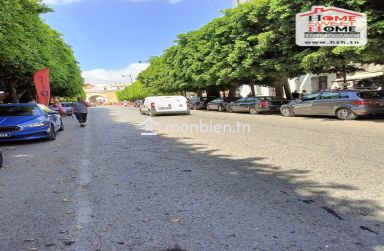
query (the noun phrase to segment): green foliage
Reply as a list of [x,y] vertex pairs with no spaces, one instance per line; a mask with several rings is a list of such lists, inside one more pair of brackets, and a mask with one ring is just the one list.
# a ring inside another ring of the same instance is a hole
[[126,87],[122,91],[118,91],[116,94],[119,101],[127,100],[132,101],[142,99],[146,98],[145,97],[154,95],[153,91],[149,87],[145,87],[140,81],[137,81],[132,84]]
[[315,5],[333,6],[365,12],[368,16],[368,28],[369,43],[363,47],[300,47],[295,44],[295,16],[298,12],[309,11],[313,3],[306,0],[254,0],[235,8],[224,10],[224,16],[213,20],[198,30],[179,35],[175,45],[169,48],[160,56],[152,58],[149,67],[138,76],[141,82],[158,92],[175,91],[185,90],[186,91],[202,89],[217,86],[221,88],[226,88],[253,81],[266,85],[271,85],[274,81],[297,76],[308,72],[317,73],[338,71],[350,62],[367,63],[384,63],[384,19],[383,10],[379,9],[380,4],[375,0],[364,1],[360,0],[318,0]]
[[0,89],[10,89],[11,85],[19,92],[34,89],[33,74],[37,71],[46,67],[50,68],[50,78],[52,95],[67,96],[72,96],[83,95],[82,85],[83,81],[80,68],[74,56],[73,50],[64,42],[62,35],[48,26],[42,19],[40,15],[52,10],[39,0],[1,0],[0,6]]

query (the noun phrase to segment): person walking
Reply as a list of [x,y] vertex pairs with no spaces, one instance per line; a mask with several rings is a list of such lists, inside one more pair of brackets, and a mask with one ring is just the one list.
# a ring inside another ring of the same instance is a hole
[[65,111],[61,104],[60,99],[59,101],[59,97],[55,97],[54,100],[54,106],[57,107],[59,114],[63,117],[67,116]]
[[73,112],[75,115],[81,127],[85,127],[86,125],[88,111],[88,107],[92,106],[82,98],[80,97],[76,100],[78,101],[73,104]]

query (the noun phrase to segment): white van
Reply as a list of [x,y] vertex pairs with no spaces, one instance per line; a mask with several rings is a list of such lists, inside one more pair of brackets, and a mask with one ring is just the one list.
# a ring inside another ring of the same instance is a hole
[[182,96],[151,96],[153,97],[148,97],[144,99],[143,104],[139,108],[141,114],[147,114],[151,116],[155,116],[161,114],[181,114],[190,115],[190,109],[188,104],[188,100]]

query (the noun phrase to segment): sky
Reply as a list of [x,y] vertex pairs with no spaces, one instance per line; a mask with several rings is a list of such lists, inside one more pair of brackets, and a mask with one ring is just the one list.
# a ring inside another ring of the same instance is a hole
[[138,73],[148,66],[146,62],[152,56],[161,55],[164,50],[173,44],[179,34],[198,29],[216,17],[222,16],[221,10],[234,7],[234,0],[43,0],[55,11],[42,16],[44,20],[53,28],[62,33],[66,42],[71,45],[80,64],[86,83],[129,83],[131,75],[134,80]]

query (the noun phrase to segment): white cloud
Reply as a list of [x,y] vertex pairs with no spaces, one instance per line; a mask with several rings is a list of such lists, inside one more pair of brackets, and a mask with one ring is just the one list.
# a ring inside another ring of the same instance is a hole
[[81,0],[45,0],[43,1],[47,4],[53,4],[51,5],[58,4],[67,4],[77,2],[83,1]]
[[123,69],[114,69],[110,70],[104,69],[95,69],[83,72],[82,75],[85,80],[85,83],[99,84],[118,83],[128,83],[132,80],[129,75],[131,75],[134,82],[139,73],[147,68],[150,64],[142,63],[135,63],[131,64]]

